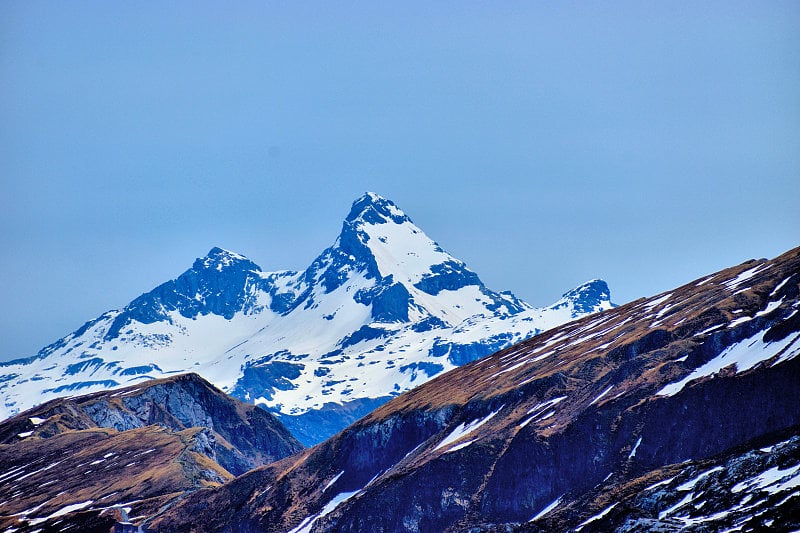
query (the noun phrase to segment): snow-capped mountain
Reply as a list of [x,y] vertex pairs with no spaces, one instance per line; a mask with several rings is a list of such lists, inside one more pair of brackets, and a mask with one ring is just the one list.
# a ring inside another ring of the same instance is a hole
[[607,284],[597,279],[567,293],[548,308],[534,308],[510,294],[490,291],[473,272],[428,237],[392,202],[370,192],[355,201],[336,241],[303,271],[263,272],[258,265],[238,254],[215,247],[182,275],[135,299],[126,308],[107,312],[29,358],[0,364],[0,418],[55,397],[118,387],[181,372],[196,372],[235,397],[269,407],[306,445],[324,439],[385,401],[439,374],[575,318],[612,307]]

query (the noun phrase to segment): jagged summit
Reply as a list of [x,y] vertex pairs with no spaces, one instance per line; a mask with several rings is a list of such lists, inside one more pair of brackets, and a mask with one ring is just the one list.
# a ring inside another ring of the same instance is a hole
[[123,330],[133,322],[148,324],[173,321],[172,314],[177,313],[186,318],[195,318],[200,315],[218,315],[230,320],[237,312],[252,313],[257,305],[255,295],[246,289],[259,281],[260,267],[242,255],[219,248],[214,246],[206,256],[195,260],[192,267],[177,278],[169,281],[142,295],[135,299],[116,316],[112,325],[106,333],[105,340],[117,339]]
[[[403,284],[413,292],[414,288],[427,294],[435,296],[444,290],[456,290],[469,286],[474,286],[497,302],[498,307],[503,305],[507,299],[496,293],[490,295],[476,273],[469,270],[464,262],[450,255],[437,243],[428,237],[396,204],[374,193],[368,192],[356,201],[343,225],[343,230],[335,246],[347,254],[349,259],[355,258],[357,264],[363,265],[366,276],[381,279],[392,277],[395,282]],[[513,312],[520,312],[520,308],[514,308]]]
[[370,224],[380,224],[388,222],[390,220],[397,224],[401,224],[405,222],[411,222],[411,220],[398,206],[391,201],[373,192],[367,192],[354,202],[348,215],[345,220],[345,223],[359,221]]
[[246,257],[240,254],[214,246],[205,257],[196,260],[192,268],[197,271],[207,269],[214,269],[220,272],[227,268],[232,267],[243,270],[261,271],[261,268]]
[[345,254],[345,263],[349,260],[369,277],[383,278],[393,274],[396,279],[405,273],[404,280],[414,284],[433,265],[455,260],[413,223],[409,217],[393,202],[374,193],[368,192],[354,202],[350,212],[345,220],[339,237],[332,248]]

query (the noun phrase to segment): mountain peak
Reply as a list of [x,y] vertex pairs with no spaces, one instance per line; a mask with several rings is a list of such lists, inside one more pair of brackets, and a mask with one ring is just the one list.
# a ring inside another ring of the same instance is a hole
[[246,257],[240,254],[218,247],[213,247],[206,256],[195,261],[194,266],[194,270],[202,270],[213,269],[220,272],[229,267],[234,266],[240,266],[247,270],[261,271],[260,267],[251,261]]
[[400,224],[406,222],[410,222],[410,218],[399,208],[392,201],[372,192],[367,192],[352,204],[351,210],[346,219],[346,222],[353,222],[362,221],[368,224],[382,224],[391,221]]
[[577,312],[582,313],[594,312],[614,307],[610,300],[610,290],[606,282],[601,279],[593,279],[562,295],[562,300],[572,302]]
[[606,282],[601,279],[592,279],[573,289],[561,296],[566,297],[571,297],[576,296],[581,297],[585,297],[590,294],[603,295],[607,298],[610,297],[610,291]]

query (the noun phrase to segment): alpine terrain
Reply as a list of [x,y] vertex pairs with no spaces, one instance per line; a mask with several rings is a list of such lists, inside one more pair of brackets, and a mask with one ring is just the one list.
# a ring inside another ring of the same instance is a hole
[[291,455],[304,449],[275,418],[264,410],[229,397],[195,374],[185,374],[112,391],[104,391],[81,397],[53,400],[0,423],[0,531],[89,531],[108,532],[117,520],[153,514],[188,491],[219,485],[251,469]]
[[273,532],[612,531],[796,531],[800,526],[800,252],[799,247],[775,259],[749,261],[672,290],[569,323],[455,369],[391,400],[327,441],[290,458],[254,470],[216,488],[201,489],[146,522],[153,531]]
[[310,445],[327,438],[381,404],[439,374],[578,317],[612,307],[608,286],[597,279],[566,293],[561,300],[546,308],[534,308],[507,292],[498,293],[486,288],[477,275],[431,240],[392,202],[370,192],[355,201],[334,244],[322,252],[305,271],[266,272],[243,256],[216,247],[184,273],[134,300],[122,310],[109,311],[29,358],[0,364],[0,417],[5,418],[44,401],[66,395],[110,389],[185,372],[195,372],[239,399],[264,406],[276,414],[302,442]]

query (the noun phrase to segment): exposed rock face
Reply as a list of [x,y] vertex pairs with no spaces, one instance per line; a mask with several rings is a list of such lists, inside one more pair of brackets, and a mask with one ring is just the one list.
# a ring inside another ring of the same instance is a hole
[[123,504],[135,508],[135,516],[149,515],[187,491],[221,484],[246,471],[299,452],[303,448],[274,417],[262,409],[228,397],[197,375],[189,374],[148,382],[141,386],[79,397],[51,401],[0,424],[0,519],[0,528],[45,529],[61,520],[60,528],[68,524],[83,531],[108,531],[113,523],[114,505]]
[[174,280],[169,281],[135,299],[120,313],[114,319],[105,336],[105,340],[111,340],[119,337],[123,329],[134,321],[143,324],[150,324],[161,321],[170,321],[170,311],[176,311],[186,318],[195,318],[199,315],[215,314],[230,320],[238,312],[253,312],[258,306],[256,295],[247,289],[261,282],[260,267],[245,257],[214,246],[205,257],[197,259],[191,268]]
[[[798,452],[800,372],[800,247],[770,261],[751,261],[665,293],[570,323],[447,373],[387,403],[335,437],[297,457],[245,475],[218,488],[200,491],[149,522],[156,531],[339,532],[388,531],[658,531],[715,531],[729,528],[790,530],[800,528],[800,456]],[[220,518],[222,503],[231,512]]]
[[519,527],[520,530],[539,531],[548,527],[557,528],[560,521],[581,507],[598,510],[578,526],[581,532],[601,532],[614,530],[623,533],[639,531],[660,531],[671,532],[686,531],[705,532],[739,528],[743,531],[795,531],[800,513],[800,501],[797,497],[797,474],[800,469],[800,428],[795,427],[783,434],[774,434],[755,442],[749,447],[736,448],[707,460],[683,462],[652,471],[643,476],[621,482],[613,478],[601,484],[583,498],[549,515],[543,525]]

